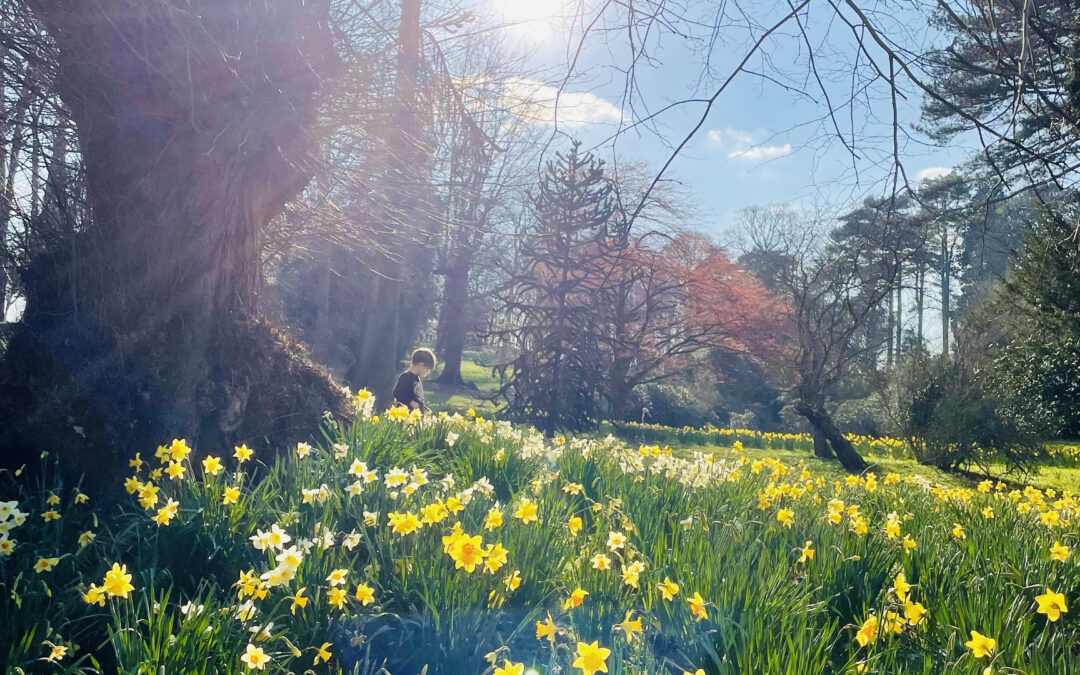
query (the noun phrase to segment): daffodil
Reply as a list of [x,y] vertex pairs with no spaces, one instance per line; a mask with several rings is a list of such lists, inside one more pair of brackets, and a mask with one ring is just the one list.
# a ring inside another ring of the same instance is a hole
[[295,615],[297,608],[304,609],[310,599],[305,596],[306,587],[303,587],[298,590],[294,596],[289,596],[285,599],[291,600],[290,611],[291,614]]
[[39,574],[45,572],[51,571],[59,562],[59,558],[55,557],[47,558],[42,557],[38,559],[34,566],[34,571]]
[[794,512],[789,509],[779,509],[776,514],[776,520],[787,527],[791,527],[794,522]]
[[513,663],[505,659],[502,667],[497,667],[494,671],[493,675],[523,675],[524,671],[524,663]]
[[599,647],[598,641],[588,644],[580,641],[577,645],[577,659],[572,663],[572,667],[582,669],[582,675],[592,675],[597,672],[608,672],[606,660],[610,654],[610,649]]
[[485,517],[484,524],[485,530],[492,530],[501,527],[503,524],[503,514],[501,510],[496,507],[492,507]]
[[354,597],[358,601],[364,606],[371,604],[375,601],[374,589],[366,584],[361,583],[357,587]]
[[547,613],[546,621],[542,622],[538,620],[536,623],[536,636],[538,640],[547,639],[552,647],[554,647],[558,628],[554,623],[550,613]]
[[798,561],[801,564],[813,559],[815,552],[813,548],[813,542],[809,540],[805,542],[804,547],[794,549],[800,552],[800,557]]
[[248,643],[245,653],[241,655],[240,660],[245,664],[248,669],[264,670],[267,663],[271,662],[271,657],[267,655],[263,649],[251,643]]
[[1059,562],[1066,562],[1070,555],[1070,549],[1066,546],[1062,545],[1059,541],[1055,541],[1053,545],[1051,546],[1050,551],[1051,560]]
[[669,601],[673,600],[679,591],[679,585],[671,580],[669,577],[665,576],[664,582],[658,584],[658,588],[661,592],[663,599]]
[[315,657],[314,658],[314,665],[317,665],[321,662],[328,662],[331,656],[329,649],[333,643],[328,642],[324,642],[321,646],[317,648]]
[[215,476],[222,472],[224,468],[219,457],[210,456],[203,459],[202,463],[204,474]]
[[514,513],[514,517],[520,520],[525,524],[538,521],[537,510],[537,505],[533,502],[529,500],[523,500]]
[[919,625],[926,615],[927,611],[921,603],[916,603],[906,602],[904,608],[904,612],[906,620],[911,626],[915,626]]
[[115,597],[127,598],[131,591],[134,590],[134,586],[130,583],[132,575],[127,572],[126,564],[121,566],[120,564],[114,563],[111,569],[107,571],[102,588],[102,590],[110,596]]
[[864,622],[856,634],[856,641],[862,648],[877,641],[878,634],[878,617],[872,613]]
[[1037,613],[1044,614],[1050,622],[1055,622],[1059,619],[1061,615],[1067,613],[1067,608],[1064,594],[1055,592],[1048,589],[1044,594],[1040,595],[1035,598],[1038,604]]
[[57,662],[67,654],[68,649],[66,646],[58,645],[53,645],[49,654],[46,658],[47,661],[53,662]]
[[522,578],[520,574],[520,570],[514,570],[514,572],[503,579],[504,585],[509,592],[516,591],[520,586],[522,582]]
[[249,449],[245,444],[239,446],[235,446],[233,456],[237,459],[237,463],[241,464],[250,459],[253,454],[253,450]]
[[575,516],[569,519],[568,524],[568,528],[570,532],[571,536],[576,536],[581,530],[583,526],[582,518]]
[[993,654],[996,649],[996,640],[983,635],[974,630],[970,630],[971,639],[964,644],[972,651],[974,658],[981,658]]
[[222,504],[225,505],[232,505],[238,503],[239,498],[241,493],[239,488],[234,486],[226,486],[223,491]]
[[632,643],[635,634],[641,634],[643,631],[642,621],[640,617],[632,620],[633,610],[627,611],[623,622],[615,625],[615,629],[624,632],[627,642]]
[[706,604],[704,599],[699,592],[695,592],[694,595],[687,599],[691,613],[696,621],[700,621],[706,618],[707,615],[705,606]]
[[338,609],[344,609],[347,596],[346,590],[341,588],[331,588],[328,592],[328,603],[332,606]]
[[564,602],[563,611],[579,607],[583,604],[585,597],[590,593],[580,588],[576,588]]

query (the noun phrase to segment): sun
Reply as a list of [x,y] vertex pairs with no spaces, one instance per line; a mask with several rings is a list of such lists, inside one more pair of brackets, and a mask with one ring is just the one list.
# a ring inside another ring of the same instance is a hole
[[555,36],[561,26],[567,24],[579,7],[579,0],[486,0],[496,14],[513,33],[538,41],[545,41]]

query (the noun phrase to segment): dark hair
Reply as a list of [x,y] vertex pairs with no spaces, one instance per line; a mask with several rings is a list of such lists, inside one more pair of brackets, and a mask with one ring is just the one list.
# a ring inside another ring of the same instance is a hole
[[411,360],[412,365],[421,364],[432,370],[435,368],[436,359],[432,350],[425,348],[419,348],[414,351]]

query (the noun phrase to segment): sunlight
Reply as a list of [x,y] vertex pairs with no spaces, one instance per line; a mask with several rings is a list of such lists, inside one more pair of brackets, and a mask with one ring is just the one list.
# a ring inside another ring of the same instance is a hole
[[574,0],[487,0],[496,13],[508,26],[513,33],[534,42],[544,42],[550,40],[557,34],[559,25],[572,16],[578,3]]

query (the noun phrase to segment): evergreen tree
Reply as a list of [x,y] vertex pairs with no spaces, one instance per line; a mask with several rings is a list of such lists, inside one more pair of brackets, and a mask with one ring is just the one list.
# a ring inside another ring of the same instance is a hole
[[606,311],[596,301],[627,234],[617,223],[613,186],[604,173],[604,163],[589,153],[582,153],[576,141],[567,153],[559,153],[546,166],[536,192],[530,199],[532,222],[497,297],[503,327],[493,327],[488,337],[507,342],[514,349],[515,357],[497,368],[508,379],[500,393],[507,399],[509,415],[534,424],[550,435],[561,429],[580,429],[594,419],[604,381],[598,339]]

